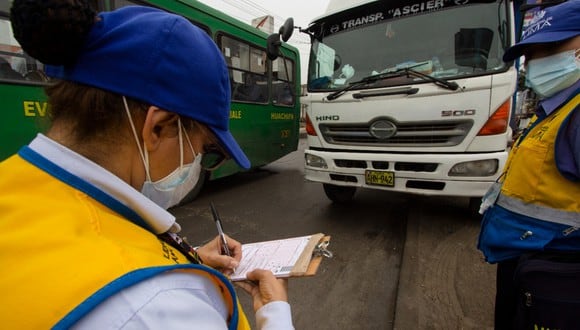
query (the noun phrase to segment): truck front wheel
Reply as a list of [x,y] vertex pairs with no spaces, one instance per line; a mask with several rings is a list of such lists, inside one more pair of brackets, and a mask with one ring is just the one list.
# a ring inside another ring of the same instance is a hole
[[356,191],[356,187],[346,186],[339,186],[328,184],[322,184],[326,195],[332,202],[339,204],[347,203],[351,201]]

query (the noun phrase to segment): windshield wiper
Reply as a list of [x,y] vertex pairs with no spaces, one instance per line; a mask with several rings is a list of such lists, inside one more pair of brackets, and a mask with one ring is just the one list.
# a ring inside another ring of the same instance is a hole
[[381,80],[404,76],[405,75],[409,76],[412,75],[420,78],[424,80],[432,82],[438,86],[452,90],[457,90],[460,86],[454,82],[450,82],[443,79],[438,78],[427,75],[415,70],[408,67],[404,67],[393,71],[389,71],[382,73],[368,76],[328,95],[326,98],[330,101],[336,99],[341,96],[346,92],[355,88],[371,83]]
[[405,69],[400,69],[416,77],[422,78],[423,80],[432,82],[436,85],[453,91],[458,89],[459,85],[455,82],[450,82],[446,80],[428,75],[415,70],[411,68],[403,68]]
[[402,70],[397,70],[395,71],[387,72],[368,76],[358,81],[354,82],[347,86],[332,93],[327,96],[327,100],[332,100],[336,99],[341,96],[346,92],[355,88],[361,86],[381,80],[385,79],[389,79],[395,77],[399,77],[405,74]]

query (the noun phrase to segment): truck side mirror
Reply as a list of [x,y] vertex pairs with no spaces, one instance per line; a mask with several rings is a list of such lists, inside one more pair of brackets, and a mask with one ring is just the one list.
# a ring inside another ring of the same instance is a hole
[[291,17],[287,19],[286,19],[285,23],[280,27],[279,32],[283,41],[286,42],[289,40],[292,34],[294,29],[294,25],[293,18]]
[[293,18],[288,18],[285,22],[280,28],[278,33],[275,33],[268,36],[267,41],[267,55],[269,59],[273,61],[280,55],[279,51],[281,43],[281,40],[285,42],[290,38],[293,32],[294,28]]

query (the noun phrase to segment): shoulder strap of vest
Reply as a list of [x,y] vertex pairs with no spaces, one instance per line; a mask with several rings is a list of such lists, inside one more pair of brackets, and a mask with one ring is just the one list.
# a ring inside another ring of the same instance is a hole
[[18,155],[28,162],[46,172],[61,181],[85,193],[116,212],[132,222],[148,231],[153,232],[151,228],[147,224],[136,212],[119,201],[90,183],[58,166],[29,147],[25,146],[19,150]]
[[224,283],[233,299],[233,309],[229,325],[229,329],[237,329],[238,324],[239,314],[236,293],[232,284],[225,276],[216,270],[205,266],[194,264],[176,264],[178,265],[163,266],[140,269],[126,274],[108,284],[92,295],[70,312],[53,327],[53,329],[68,329],[108,298],[128,287],[153,277],[162,273],[178,269],[194,269],[207,272],[217,277]]

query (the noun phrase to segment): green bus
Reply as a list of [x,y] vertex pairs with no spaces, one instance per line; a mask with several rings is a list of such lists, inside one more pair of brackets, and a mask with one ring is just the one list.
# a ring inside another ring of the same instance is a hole
[[[116,0],[91,0],[96,10],[106,11],[130,5],[146,5],[181,15],[208,33],[220,48],[229,68],[232,97],[230,112],[230,129],[251,162],[252,169],[268,164],[298,149],[300,107],[299,100],[300,90],[299,53],[297,49],[279,40],[287,41],[293,29],[292,24],[285,24],[278,34],[270,35],[195,0],[162,0],[140,1]],[[42,86],[50,82],[43,72],[43,65],[24,53],[13,37],[9,17],[11,0],[0,0],[0,141],[0,161],[15,153],[22,146],[28,143],[37,133],[46,129],[46,115],[47,105]],[[197,195],[205,180],[219,178],[241,171],[234,161],[229,161],[211,174],[201,175],[202,179],[190,196]]]

